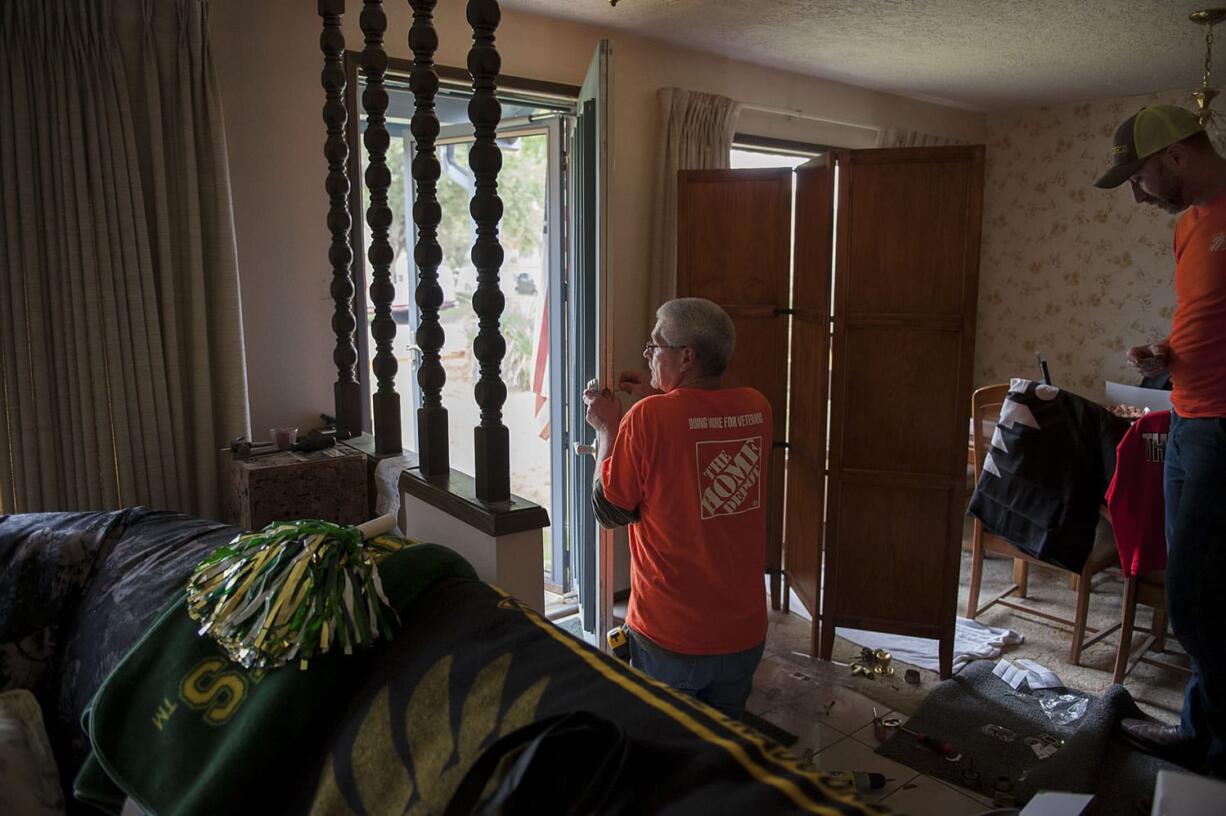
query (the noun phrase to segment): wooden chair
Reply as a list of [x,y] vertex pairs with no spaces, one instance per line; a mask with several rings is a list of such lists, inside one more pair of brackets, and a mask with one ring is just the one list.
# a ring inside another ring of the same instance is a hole
[[[1113,683],[1121,684],[1139,662],[1180,671],[1188,674],[1192,673],[1189,666],[1147,656],[1148,651],[1164,652],[1167,624],[1165,605],[1165,572],[1158,572],[1140,576],[1125,575],[1125,581],[1120,630],[1120,637],[1114,668]],[[1153,608],[1153,618],[1150,631],[1134,649],[1132,645],[1136,608],[1139,603]]]
[[[1075,614],[1071,620],[1017,602],[1010,598],[1026,599],[1030,564],[1057,569],[1061,568],[1031,557],[1006,540],[985,530],[978,519],[974,520],[969,594],[965,616],[974,619],[991,607],[997,604],[1073,627],[1069,658],[1071,665],[1079,665],[1081,651],[1122,626],[1118,623],[1101,632],[1087,625],[1088,607],[1093,575],[1119,562],[1113,538],[1109,533],[1109,519],[1103,509],[1099,532],[1092,551],[1081,573],[1071,573],[1076,594]],[[990,446],[990,434],[984,427],[993,428],[1009,388],[1008,383],[983,387],[975,391],[972,398],[972,430],[975,459],[975,477],[977,482]],[[1013,584],[980,607],[979,598],[985,552],[993,552],[1014,558]]]

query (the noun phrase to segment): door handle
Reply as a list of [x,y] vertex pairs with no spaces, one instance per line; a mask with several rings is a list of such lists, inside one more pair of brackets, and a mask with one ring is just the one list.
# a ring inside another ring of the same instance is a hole
[[572,444],[572,450],[575,456],[595,455],[596,450],[595,446],[591,444],[585,444],[577,441]]

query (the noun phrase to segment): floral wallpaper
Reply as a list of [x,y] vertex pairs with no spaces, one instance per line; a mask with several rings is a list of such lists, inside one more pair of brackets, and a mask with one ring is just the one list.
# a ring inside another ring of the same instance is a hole
[[1008,382],[1011,377],[1039,378],[1036,352],[1046,356],[1054,383],[1101,402],[1104,380],[1138,383],[1140,377],[1125,364],[1127,347],[1167,336],[1174,309],[1172,237],[1176,218],[1152,206],[1135,204],[1128,185],[1109,191],[1093,187],[1094,180],[1108,167],[1113,132],[1121,121],[1147,103],[1186,104],[1186,90],[989,114],[974,385]]

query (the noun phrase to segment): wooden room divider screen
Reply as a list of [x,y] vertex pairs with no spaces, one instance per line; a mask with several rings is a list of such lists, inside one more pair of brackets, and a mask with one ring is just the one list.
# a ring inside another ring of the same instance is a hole
[[[938,639],[941,675],[950,675],[956,612],[982,208],[983,146],[834,151],[796,170],[795,213],[790,206],[792,170],[683,171],[678,175],[678,295],[707,297],[725,306],[738,326],[737,350],[725,383],[758,387],[770,399],[776,418],[776,453],[787,450],[786,498],[781,489],[783,456],[774,456],[767,563],[813,615],[812,653],[829,659],[838,625]],[[790,277],[787,244],[794,223],[795,258]],[[772,581],[772,606],[779,605]]]

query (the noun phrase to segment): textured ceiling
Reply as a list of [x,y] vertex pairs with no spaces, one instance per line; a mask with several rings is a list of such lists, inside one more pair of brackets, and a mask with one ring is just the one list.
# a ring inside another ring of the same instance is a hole
[[[504,7],[631,32],[738,59],[963,108],[984,111],[1129,95],[1200,85],[1204,53],[1204,28],[1188,21],[1188,12],[1212,5],[1213,0],[887,0],[621,0],[612,8],[607,0],[501,0]],[[1225,23],[1216,34],[1219,54],[1226,52]]]

